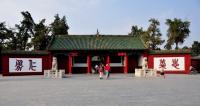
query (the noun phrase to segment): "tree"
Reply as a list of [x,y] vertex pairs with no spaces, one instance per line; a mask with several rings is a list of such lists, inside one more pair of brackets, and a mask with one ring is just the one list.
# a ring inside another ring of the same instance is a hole
[[1,23],[0,24],[0,48],[3,49],[4,49],[8,47],[8,44],[7,46],[10,37],[14,35],[13,31],[11,29],[7,28],[6,27],[5,23],[3,22]]
[[149,20],[150,24],[146,32],[147,33],[144,33],[142,37],[144,41],[149,48],[150,49],[154,50],[159,49],[158,45],[162,45],[164,42],[165,41],[161,39],[162,34],[160,33],[160,29],[158,27],[160,24],[161,23],[157,20],[153,18]]
[[172,37],[170,38],[168,38],[166,45],[163,47],[166,48],[167,50],[171,50],[172,48],[172,46],[173,42]]
[[34,47],[35,50],[42,50],[46,49],[47,46],[49,42],[50,36],[48,36],[49,31],[48,27],[44,25],[45,21],[45,19],[43,19],[38,23],[40,24],[36,24],[34,30],[34,37],[32,38],[32,42],[31,42]]
[[169,27],[167,31],[167,38],[168,36],[167,44],[165,46],[166,49],[171,49],[171,47],[174,43],[176,45],[175,49],[176,49],[180,48],[178,46],[178,44],[183,44],[184,40],[189,36],[190,30],[189,31],[190,22],[188,21],[183,21],[180,19],[175,18],[174,20],[168,19],[167,18],[166,23]]
[[190,48],[188,46],[184,46],[182,49],[186,50]]
[[7,39],[7,31],[8,29],[6,27],[4,22],[0,23],[0,46],[2,49],[5,39]]
[[193,56],[197,56],[200,55],[200,42],[196,41],[194,41],[192,45],[192,50],[191,48],[192,54]]
[[131,33],[127,34],[135,37],[142,36],[140,35],[144,34],[143,28],[138,28],[138,26],[134,25],[136,26],[132,26],[131,31]]
[[29,43],[31,42],[28,42],[28,39],[34,36],[34,34],[33,30],[35,26],[34,20],[32,18],[31,14],[27,11],[23,12],[21,12],[21,13],[23,17],[23,19],[20,24],[16,24],[15,27],[16,25],[16,29],[17,31],[15,37],[14,35],[12,39],[16,41],[17,42],[16,49],[23,50],[30,48],[30,44]]
[[12,50],[18,50],[16,49],[20,48],[19,42],[20,40],[16,37],[16,33],[15,31],[12,35],[11,37],[10,35],[9,41],[7,43],[7,48],[5,49]]
[[32,47],[37,50],[45,50],[51,38],[50,34],[51,32],[51,35],[68,35],[68,32],[69,26],[67,25],[66,18],[64,15],[61,19],[58,14],[56,15],[54,21],[51,23],[49,27],[44,25],[45,21],[45,19],[41,20],[38,24],[35,23],[31,15],[28,11],[23,11],[21,13],[23,17],[22,21],[18,24],[15,25],[15,28],[12,29],[6,28],[5,23],[0,23],[0,46],[4,48],[4,49],[19,50],[24,50],[28,49]]
[[58,14],[56,14],[54,18],[55,18],[53,22],[52,24],[51,22],[51,29],[52,35],[68,35],[68,32],[69,26],[67,25],[66,18],[64,15],[61,20]]

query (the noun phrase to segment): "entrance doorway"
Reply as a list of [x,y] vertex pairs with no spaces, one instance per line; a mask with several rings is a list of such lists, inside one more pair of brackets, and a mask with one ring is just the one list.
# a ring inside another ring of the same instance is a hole
[[[124,66],[125,68],[124,61],[124,56],[118,56],[114,54],[113,55],[95,55],[91,56],[91,73],[98,73],[98,69],[97,71],[95,68],[96,65],[100,66],[98,65],[103,64],[105,67],[106,63],[109,63],[111,68],[111,71],[109,72],[114,73],[124,73]],[[109,58],[107,57],[109,56]]]
[[96,67],[97,65],[98,67],[101,63],[104,64],[105,64],[106,60],[105,62],[106,56],[99,56],[95,55],[97,56],[92,56],[91,59],[91,71],[93,74],[98,73],[98,71]]

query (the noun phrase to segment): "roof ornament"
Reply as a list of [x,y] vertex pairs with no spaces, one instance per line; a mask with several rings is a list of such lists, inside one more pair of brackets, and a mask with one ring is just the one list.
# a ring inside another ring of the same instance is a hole
[[97,30],[96,36],[99,37],[100,35],[98,29]]

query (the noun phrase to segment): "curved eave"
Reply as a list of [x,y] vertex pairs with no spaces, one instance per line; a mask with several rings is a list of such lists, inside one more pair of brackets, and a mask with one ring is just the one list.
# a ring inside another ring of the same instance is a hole
[[86,50],[90,51],[95,50],[121,50],[125,51],[134,50],[149,50],[147,49],[49,49],[49,51],[71,51],[76,50],[78,51],[81,50],[79,51]]

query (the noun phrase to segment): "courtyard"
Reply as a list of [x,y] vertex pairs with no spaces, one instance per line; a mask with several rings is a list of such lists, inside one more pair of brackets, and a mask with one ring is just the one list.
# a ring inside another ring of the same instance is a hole
[[100,80],[97,75],[78,74],[74,74],[62,79],[51,79],[43,78],[43,76],[10,76],[6,77],[0,76],[0,106],[200,106],[200,75],[166,75],[166,79],[160,77],[152,78],[154,77],[142,78],[138,78],[133,76],[133,74],[111,74],[110,79],[106,80],[107,79]]

